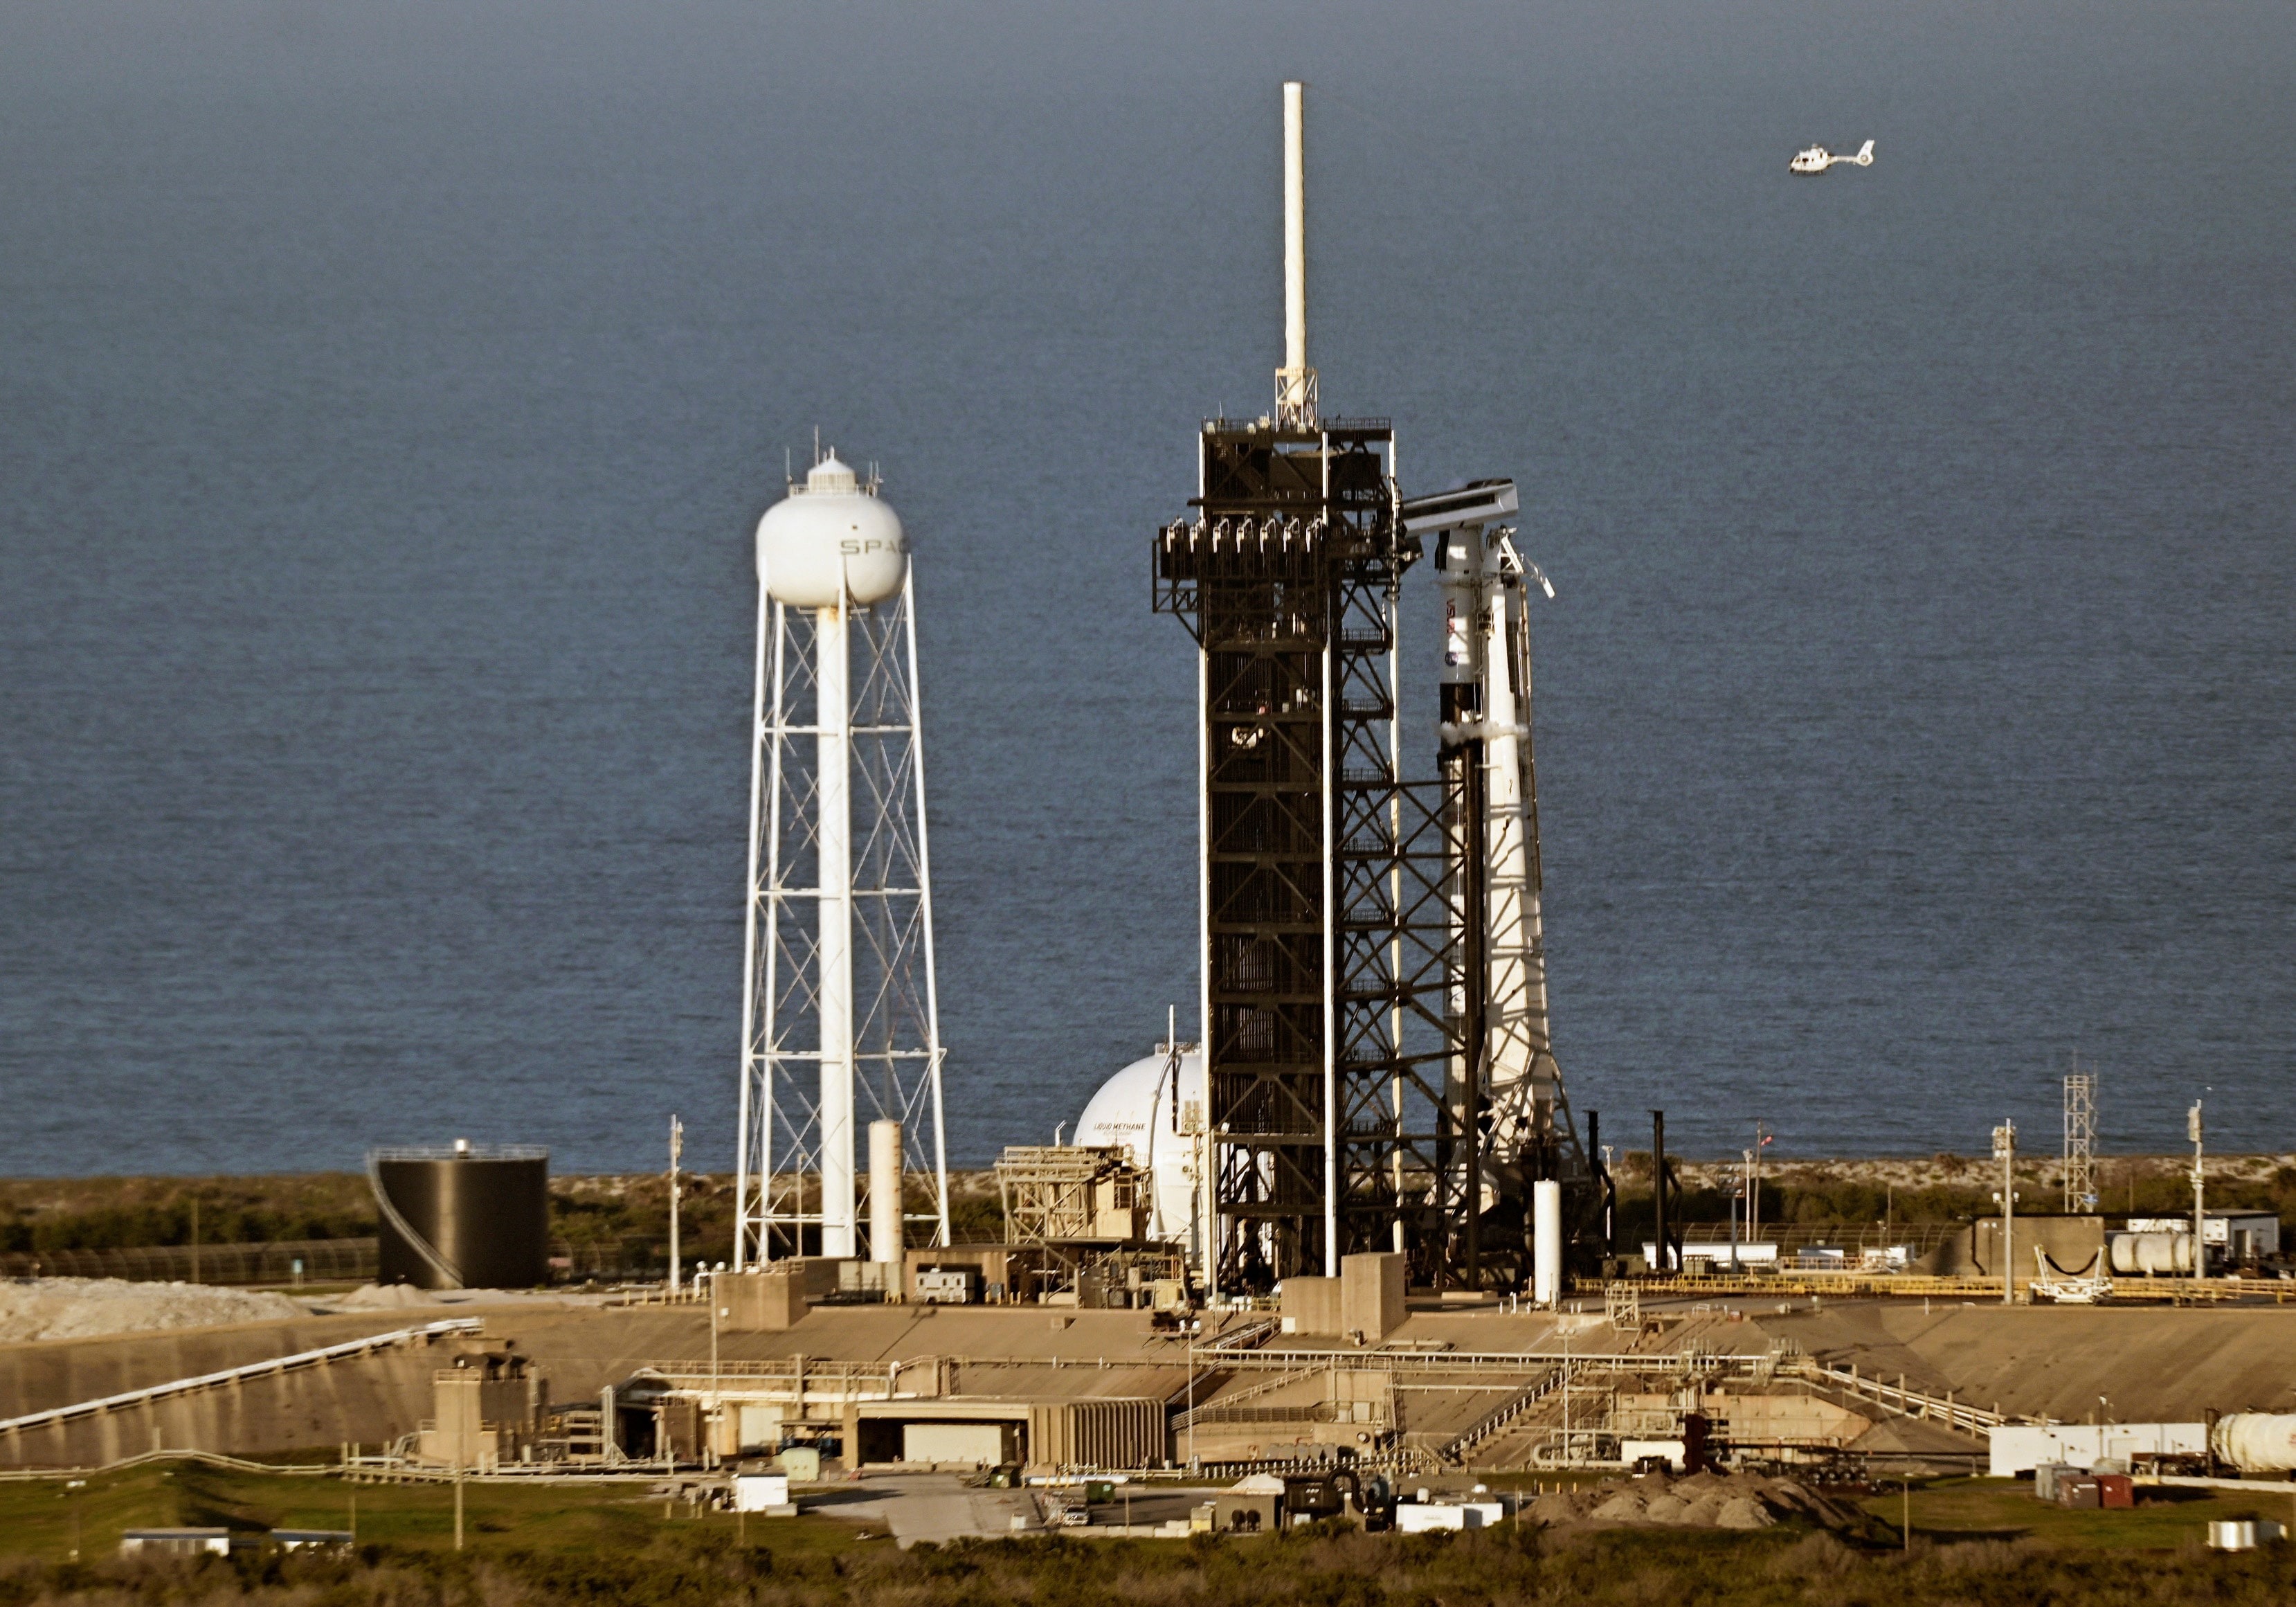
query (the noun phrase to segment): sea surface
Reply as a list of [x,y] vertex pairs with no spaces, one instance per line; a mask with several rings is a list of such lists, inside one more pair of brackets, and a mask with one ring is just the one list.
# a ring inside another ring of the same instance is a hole
[[[1501,473],[1522,483],[1522,542],[1558,587],[1534,621],[1554,1033],[1573,1102],[1636,1144],[1654,1105],[1689,1153],[1734,1152],[1766,1120],[1784,1157],[1979,1149],[2005,1116],[2052,1152],[2068,1057],[2095,1071],[2108,1149],[2170,1150],[2202,1096],[2215,1146],[2296,1147],[2296,31],[2285,4],[1752,4],[847,5],[2,2],[0,51],[0,1172],[24,1175],[343,1168],[379,1141],[540,1141],[565,1170],[658,1167],[673,1111],[699,1166],[732,1162],[756,519],[821,439],[880,466],[916,546],[952,1158],[1046,1139],[1193,994],[1193,657],[1182,627],[1149,611],[1149,537],[1191,495],[1197,420],[1265,409],[1280,348],[1278,82],[1308,79],[1312,350],[1327,411],[1393,417],[1407,491]],[[1423,574],[1407,596],[1407,677],[1430,689],[1438,610]],[[1874,166],[1790,178],[1795,150],[1872,139]]]

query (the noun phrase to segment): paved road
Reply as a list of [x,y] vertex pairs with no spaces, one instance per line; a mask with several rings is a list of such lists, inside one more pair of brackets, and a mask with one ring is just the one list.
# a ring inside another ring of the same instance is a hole
[[939,1542],[959,1537],[1000,1536],[1013,1532],[1013,1519],[1024,1517],[1027,1528],[1041,1528],[1033,1500],[1026,1491],[967,1488],[956,1476],[946,1474],[880,1475],[806,1501],[807,1507],[826,1516],[882,1524],[904,1549],[922,1539]]
[[[1044,1527],[1031,1491],[968,1488],[957,1476],[947,1474],[887,1474],[802,1495],[807,1511],[865,1525],[891,1535],[904,1550],[920,1540],[939,1542],[960,1537],[1003,1537],[1015,1532],[1013,1519],[1023,1519],[1022,1531],[1041,1532]],[[1120,1491],[1116,1500],[1093,1507],[1091,1530],[1122,1529],[1128,1514],[1134,1534],[1149,1535],[1159,1523],[1184,1519],[1196,1504],[1210,1497],[1211,1490],[1164,1488],[1136,1493],[1128,1505]]]

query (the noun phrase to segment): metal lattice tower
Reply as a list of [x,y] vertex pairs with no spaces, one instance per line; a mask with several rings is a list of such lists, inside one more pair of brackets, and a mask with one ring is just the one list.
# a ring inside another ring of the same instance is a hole
[[[898,1201],[909,1178],[926,1183],[931,1208],[883,1218],[895,1239],[921,1226],[930,1243],[948,1242],[947,1193],[912,578],[898,520],[878,514],[896,554],[873,571],[873,587],[857,594],[856,572],[830,542],[827,579],[806,575],[801,545],[768,580],[762,525],[734,1267],[808,1254],[850,1256],[862,1252],[860,1153],[874,1123],[899,1122],[899,1151],[870,1166],[869,1186]],[[834,496],[875,504],[873,483],[864,487],[832,455],[780,507]],[[898,1261],[901,1245],[870,1242],[872,1259]]]
[[2095,1181],[2095,1115],[2094,1075],[2076,1070],[2062,1078],[2063,1155],[2062,1175],[2065,1214],[2092,1213],[2097,1209],[2098,1198]]
[[[1528,1178],[1586,1175],[1547,1041],[1521,564],[1503,529],[1474,512],[1494,498],[1401,500],[1388,420],[1321,418],[1316,372],[1307,364],[1300,86],[1285,86],[1285,354],[1270,415],[1203,422],[1193,512],[1160,530],[1154,545],[1155,606],[1186,621],[1199,646],[1201,974],[1211,1174],[1204,1268],[1211,1293],[1264,1289],[1294,1274],[1335,1275],[1341,1256],[1361,1250],[1406,1252],[1414,1283],[1513,1284],[1526,1274]],[[1474,659],[1475,697],[1446,696],[1444,761],[1438,777],[1405,781],[1399,766],[1398,603],[1405,572],[1423,557],[1421,514],[1429,531],[1472,530],[1479,576],[1470,609],[1493,639]],[[1486,711],[1480,688],[1505,693]]]
[[[1302,426],[1213,419],[1202,427],[1196,516],[1171,523],[1156,537],[1156,607],[1184,618],[1200,646],[1203,1012],[1214,1160],[1213,1287],[1260,1288],[1298,1273],[1333,1275],[1344,1252],[1396,1247],[1400,1195],[1423,1191],[1436,1167],[1431,1115],[1451,1045],[1439,1037],[1454,950],[1441,889],[1440,789],[1398,786],[1395,772],[1394,619],[1399,577],[1416,553],[1396,521],[1386,421],[1327,421]],[[1398,1151],[1396,1103],[1421,1095],[1415,1160]]]

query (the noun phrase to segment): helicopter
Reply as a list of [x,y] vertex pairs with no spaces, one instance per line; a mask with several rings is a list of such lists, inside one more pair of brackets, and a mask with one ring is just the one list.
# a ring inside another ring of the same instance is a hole
[[1799,175],[1820,175],[1837,163],[1852,163],[1863,167],[1873,165],[1874,141],[1868,138],[1856,154],[1833,155],[1824,145],[1814,145],[1799,152],[1790,162],[1790,172]]

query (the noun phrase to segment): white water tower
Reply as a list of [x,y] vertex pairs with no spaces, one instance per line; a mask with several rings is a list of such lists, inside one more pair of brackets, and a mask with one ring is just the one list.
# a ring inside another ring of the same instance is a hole
[[[922,1242],[947,1243],[948,1215],[912,578],[907,540],[895,512],[832,451],[764,516],[757,529],[758,606],[734,1268],[806,1254],[849,1258],[863,1253],[859,1154],[869,1156],[869,1259],[897,1267],[912,1222]],[[902,1185],[907,1175],[929,1181],[931,1209],[905,1213]]]

